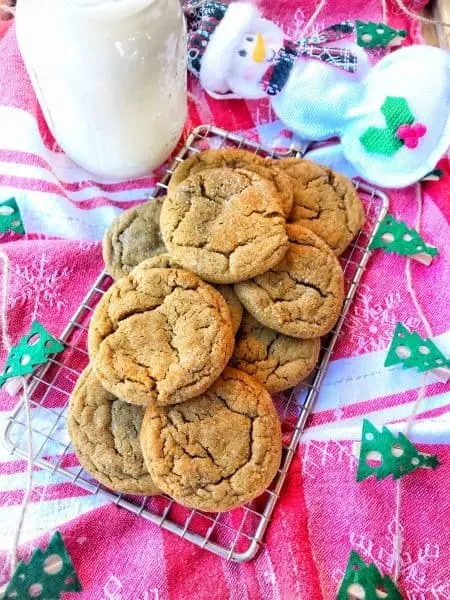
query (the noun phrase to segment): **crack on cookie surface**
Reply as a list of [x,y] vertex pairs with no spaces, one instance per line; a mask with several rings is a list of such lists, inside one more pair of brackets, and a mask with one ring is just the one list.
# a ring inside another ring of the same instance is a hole
[[263,272],[280,261],[287,249],[287,242],[284,217],[270,188],[264,180],[256,174],[242,169],[207,169],[184,180],[164,204],[161,216],[161,227],[164,239],[173,260],[207,280],[217,283],[231,283],[242,280]]
[[116,283],[102,298],[92,318],[88,338],[89,354],[103,386],[132,403],[145,405],[150,402],[173,403],[182,401],[204,391],[220,373],[231,354],[234,342],[229,309],[220,293],[190,272],[173,269],[150,269],[137,267],[129,276]]
[[220,379],[204,395],[173,407],[147,409],[141,434],[141,441],[146,463],[164,491],[188,506],[209,511],[226,510],[243,503],[260,494],[274,477],[281,458],[281,433],[278,418],[270,398],[265,390],[247,375],[233,369],[227,368]]
[[289,214],[293,201],[293,188],[290,177],[277,168],[276,164],[253,153],[241,149],[230,148],[226,149],[211,149],[191,156],[178,166],[169,182],[168,192],[171,196],[180,184],[190,176],[209,169],[226,168],[233,170],[243,169],[253,172],[274,186],[279,198],[279,202],[285,216]]
[[145,409],[127,404],[103,389],[89,366],[81,375],[70,399],[68,417],[68,427],[73,446],[81,465],[101,483],[123,493],[154,494],[159,492],[145,466],[139,440],[140,429]]
[[236,342],[230,365],[245,372],[254,377],[271,393],[276,393],[295,386],[308,376],[316,364],[319,356],[320,344],[319,339],[311,339],[307,340],[290,337],[263,326],[246,311],[236,338]]
[[340,255],[351,242],[364,223],[364,210],[359,196],[350,180],[332,170],[303,159],[288,158],[278,161],[278,167],[291,177],[294,189],[294,202],[288,221],[310,228],[314,233],[322,238],[333,250],[336,255]]
[[289,336],[301,338],[314,338],[323,335],[332,329],[337,320],[343,303],[344,285],[342,269],[332,251],[327,245],[310,231],[296,224],[291,224],[286,227],[290,242],[288,252],[281,262],[270,270],[247,281],[235,284],[234,288],[238,297],[250,314],[267,327]]

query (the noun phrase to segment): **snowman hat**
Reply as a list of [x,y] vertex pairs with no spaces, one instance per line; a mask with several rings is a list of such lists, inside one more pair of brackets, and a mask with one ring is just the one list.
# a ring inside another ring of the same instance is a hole
[[225,93],[229,91],[226,79],[228,71],[227,58],[232,56],[238,49],[244,35],[249,32],[250,25],[261,16],[255,5],[243,2],[234,2],[229,5],[219,2],[211,1],[203,4],[200,8],[201,14],[197,17],[198,27],[190,33],[188,41],[188,62],[189,70],[200,78],[201,85],[207,90],[220,93]]

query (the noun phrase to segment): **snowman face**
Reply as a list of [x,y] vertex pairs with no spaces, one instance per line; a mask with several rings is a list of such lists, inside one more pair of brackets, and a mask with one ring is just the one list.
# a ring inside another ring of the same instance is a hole
[[[259,98],[265,95],[259,84],[264,74],[274,59],[283,42],[283,36],[281,30],[272,23],[266,21],[262,19],[258,19],[254,25],[261,25],[258,31],[245,34],[231,58],[229,73],[227,81],[234,93],[246,98]],[[270,28],[265,24],[270,23]]]

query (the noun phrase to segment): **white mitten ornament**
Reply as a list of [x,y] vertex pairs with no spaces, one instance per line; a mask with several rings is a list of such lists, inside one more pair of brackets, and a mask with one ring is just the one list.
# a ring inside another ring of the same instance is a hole
[[238,98],[254,99],[270,96],[275,114],[303,141],[318,141],[338,137],[341,142],[309,152],[307,157],[351,175],[357,175],[377,185],[394,188],[403,187],[418,181],[433,169],[450,144],[450,54],[440,49],[426,46],[412,46],[398,50],[388,55],[371,69],[365,50],[346,39],[354,33],[355,27],[352,22],[344,22],[299,41],[286,40],[281,29],[272,22],[263,18],[253,4],[237,2],[228,5],[220,2],[206,2],[193,14],[188,51],[189,67],[212,97],[221,99]]

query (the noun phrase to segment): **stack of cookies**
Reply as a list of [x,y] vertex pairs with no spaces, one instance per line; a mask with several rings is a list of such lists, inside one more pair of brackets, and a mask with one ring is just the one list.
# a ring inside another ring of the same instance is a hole
[[309,375],[318,361],[320,337],[333,329],[341,310],[344,296],[343,272],[336,257],[346,249],[364,222],[362,204],[350,181],[336,173],[302,159],[266,160],[242,150],[209,150],[189,158],[174,171],[166,196],[127,211],[112,223],[103,240],[106,269],[116,281],[100,300],[91,320],[88,341],[91,363],[81,376],[72,395],[69,410],[69,429],[75,451],[82,465],[103,484],[120,492],[150,495],[162,491],[188,507],[209,511],[224,511],[246,503],[262,493],[275,476],[281,460],[281,426],[270,395],[296,385]]

